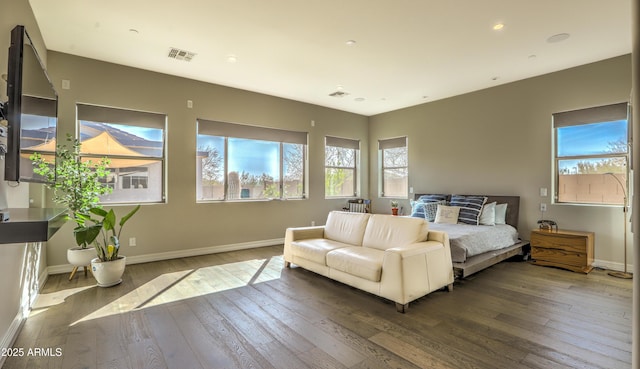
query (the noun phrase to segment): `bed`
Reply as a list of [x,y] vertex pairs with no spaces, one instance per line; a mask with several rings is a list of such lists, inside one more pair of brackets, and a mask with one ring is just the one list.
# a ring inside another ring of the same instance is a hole
[[[493,265],[506,259],[519,255],[526,259],[529,252],[529,244],[520,239],[517,231],[519,214],[519,196],[496,196],[476,195],[487,197],[487,204],[494,202],[498,204],[507,204],[507,210],[505,218],[505,224],[487,225],[450,224],[429,223],[430,229],[443,231],[449,234],[455,278],[463,278]],[[415,200],[428,194],[415,194]],[[452,195],[446,195],[449,200]]]

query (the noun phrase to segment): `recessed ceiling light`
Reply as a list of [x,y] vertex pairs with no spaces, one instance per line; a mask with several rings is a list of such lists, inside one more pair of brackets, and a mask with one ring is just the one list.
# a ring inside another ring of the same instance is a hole
[[129,32],[136,34],[137,34],[140,32],[136,29],[131,28],[130,27]]
[[504,28],[504,24],[502,23],[498,23],[493,26],[493,30],[500,30]]
[[357,102],[361,102],[365,101],[365,98],[361,97],[358,97],[353,100]]
[[528,58],[530,60],[535,60],[537,57],[537,55],[533,54],[531,55],[529,55]]
[[237,61],[237,57],[234,55],[227,55],[226,60],[229,63],[236,63]]
[[497,76],[495,76],[491,78],[492,81],[496,81],[500,78]]
[[570,34],[566,33],[561,33],[550,36],[547,40],[546,39],[547,43],[556,43],[561,42],[569,38],[570,36]]
[[348,40],[344,43],[348,46],[352,46],[356,44],[356,41],[351,39],[349,40]]

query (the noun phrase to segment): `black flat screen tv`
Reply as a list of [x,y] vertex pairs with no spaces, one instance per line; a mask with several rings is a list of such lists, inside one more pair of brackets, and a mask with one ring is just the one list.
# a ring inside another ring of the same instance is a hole
[[6,106],[8,124],[7,131],[7,152],[5,156],[5,181],[45,182],[43,178],[34,174],[30,157],[32,153],[38,152],[51,159],[52,164],[55,164],[55,156],[58,96],[35,48],[24,26],[18,25],[11,31],[11,44],[9,49],[7,81],[7,91],[8,99]]

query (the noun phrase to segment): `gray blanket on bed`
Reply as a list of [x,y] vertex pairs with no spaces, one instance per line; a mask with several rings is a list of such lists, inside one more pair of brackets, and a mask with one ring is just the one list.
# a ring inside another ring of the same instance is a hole
[[518,242],[518,233],[516,229],[509,225],[499,225],[491,226],[481,225],[477,226],[464,224],[451,224],[429,223],[429,229],[448,233],[450,240],[452,259],[453,262],[465,262],[467,258],[476,255],[489,251],[501,249],[512,245]]

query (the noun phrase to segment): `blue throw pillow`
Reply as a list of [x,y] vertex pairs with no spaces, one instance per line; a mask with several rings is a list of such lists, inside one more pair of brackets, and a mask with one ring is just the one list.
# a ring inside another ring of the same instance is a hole
[[426,203],[430,202],[434,202],[445,201],[446,203],[447,197],[449,195],[444,194],[426,194],[428,195],[423,195],[419,197],[418,201]]
[[452,195],[449,205],[454,206],[460,207],[458,222],[467,224],[478,225],[480,216],[482,211],[482,208],[486,201],[488,197],[474,196],[470,196]]
[[425,218],[425,213],[424,202],[411,200],[411,204],[412,208],[411,213],[411,217]]

